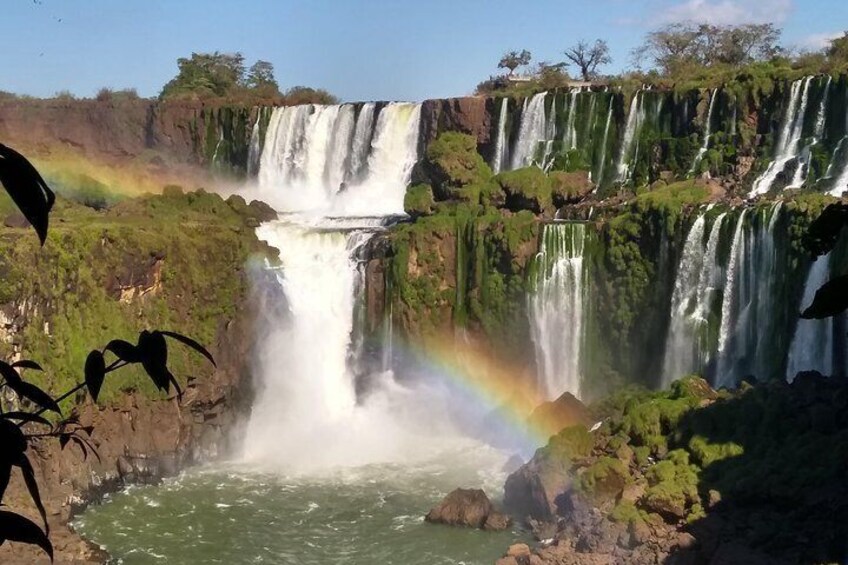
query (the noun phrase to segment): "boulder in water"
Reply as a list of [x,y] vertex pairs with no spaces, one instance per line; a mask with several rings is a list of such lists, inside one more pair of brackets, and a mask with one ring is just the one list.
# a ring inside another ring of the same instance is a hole
[[432,523],[438,523],[456,526],[461,526],[477,528],[488,530],[504,530],[512,524],[509,517],[497,511],[482,489],[465,489],[459,488],[450,493],[435,507],[425,516],[425,520]]

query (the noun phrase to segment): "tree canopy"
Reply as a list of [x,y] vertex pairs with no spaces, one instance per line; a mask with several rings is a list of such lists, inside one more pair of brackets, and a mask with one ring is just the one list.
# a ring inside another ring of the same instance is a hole
[[579,68],[583,81],[589,81],[597,76],[597,68],[602,65],[606,65],[611,63],[612,59],[609,53],[609,47],[606,41],[598,38],[593,44],[589,44],[586,40],[581,40],[575,45],[566,50],[564,54],[568,60]]
[[708,24],[695,24],[687,22],[669,24],[647,34],[642,45],[636,48],[633,53],[637,63],[647,60],[664,75],[674,77],[684,74],[694,68],[721,64],[736,67],[759,61],[767,61],[784,52],[778,43],[782,31],[770,23],[717,26]]
[[510,77],[514,73],[517,68],[528,65],[530,62],[532,57],[530,52],[526,49],[521,51],[514,50],[506,52],[499,61],[498,68],[503,68],[508,69]]
[[195,97],[200,98],[238,96],[247,93],[251,93],[269,97],[281,95],[274,74],[273,65],[269,62],[260,60],[253,64],[248,71],[245,66],[245,57],[240,53],[216,53],[192,53],[191,58],[180,58],[177,62],[179,70],[177,76],[167,83],[160,94],[161,98]]

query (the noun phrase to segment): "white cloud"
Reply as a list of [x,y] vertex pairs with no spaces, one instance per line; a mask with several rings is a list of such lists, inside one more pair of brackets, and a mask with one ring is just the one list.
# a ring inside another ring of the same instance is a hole
[[798,43],[800,47],[812,50],[820,50],[829,47],[831,41],[844,35],[844,32],[827,32],[823,33],[819,33],[810,35],[800,39]]
[[674,4],[665,8],[659,16],[660,22],[667,23],[689,21],[719,25],[733,25],[745,23],[781,23],[786,20],[793,8],[792,0],[686,0],[685,2]]

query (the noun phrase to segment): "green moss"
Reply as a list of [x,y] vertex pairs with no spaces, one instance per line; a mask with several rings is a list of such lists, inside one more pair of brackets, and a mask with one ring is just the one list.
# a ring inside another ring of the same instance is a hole
[[597,501],[615,499],[620,495],[624,487],[632,481],[631,477],[626,466],[618,458],[603,456],[587,468],[578,477],[576,487]]
[[506,196],[506,206],[512,210],[528,210],[538,213],[551,207],[552,203],[552,192],[551,183],[547,175],[537,167],[528,167],[501,173],[495,176],[495,180],[503,190]]
[[429,166],[431,176],[442,192],[447,193],[451,191],[472,185],[480,186],[492,176],[491,170],[477,151],[476,138],[470,135],[454,132],[445,132],[432,141],[426,150],[426,159]]
[[[2,293],[2,300],[26,311],[27,323],[17,338],[23,357],[36,360],[45,367],[45,372],[27,375],[34,382],[57,396],[78,383],[87,353],[115,338],[135,340],[139,331],[146,328],[169,329],[188,335],[214,348],[220,324],[233,319],[248,290],[243,268],[251,254],[262,249],[251,230],[245,228],[245,218],[228,207],[218,195],[158,196],[122,201],[107,212],[98,212],[60,199],[53,212],[49,237],[42,248],[28,229],[0,229],[0,269],[11,283]],[[153,392],[153,387],[137,368],[126,368],[108,379],[101,395],[101,402],[110,402],[122,388]],[[202,378],[211,372],[205,363],[176,346],[169,363],[182,382],[188,375]]]
[[422,215],[428,215],[432,213],[434,204],[434,199],[432,189],[429,185],[424,184],[420,184],[411,187],[406,191],[404,199],[404,209],[406,213],[414,217]]

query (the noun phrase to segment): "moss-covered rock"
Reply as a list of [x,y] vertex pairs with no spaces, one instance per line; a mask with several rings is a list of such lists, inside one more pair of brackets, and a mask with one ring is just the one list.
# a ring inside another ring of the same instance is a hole
[[563,171],[554,171],[549,174],[552,196],[553,205],[558,207],[577,202],[589,194],[595,188],[590,180],[588,172],[584,171],[565,172]]
[[433,207],[435,203],[432,189],[429,185],[423,184],[419,184],[409,188],[405,194],[404,201],[404,211],[413,218],[429,215],[433,212]]
[[538,214],[550,208],[552,204],[552,194],[551,181],[543,171],[537,167],[529,167],[501,173],[495,177],[495,181],[499,184],[506,196],[505,206],[512,211],[528,210]]
[[[436,197],[443,200],[461,198],[469,202],[476,202],[481,187],[492,175],[491,170],[477,151],[476,138],[470,135],[454,132],[445,132],[431,142],[426,151],[425,167],[435,190]],[[470,197],[467,192],[475,192]],[[467,187],[475,187],[473,191]]]

